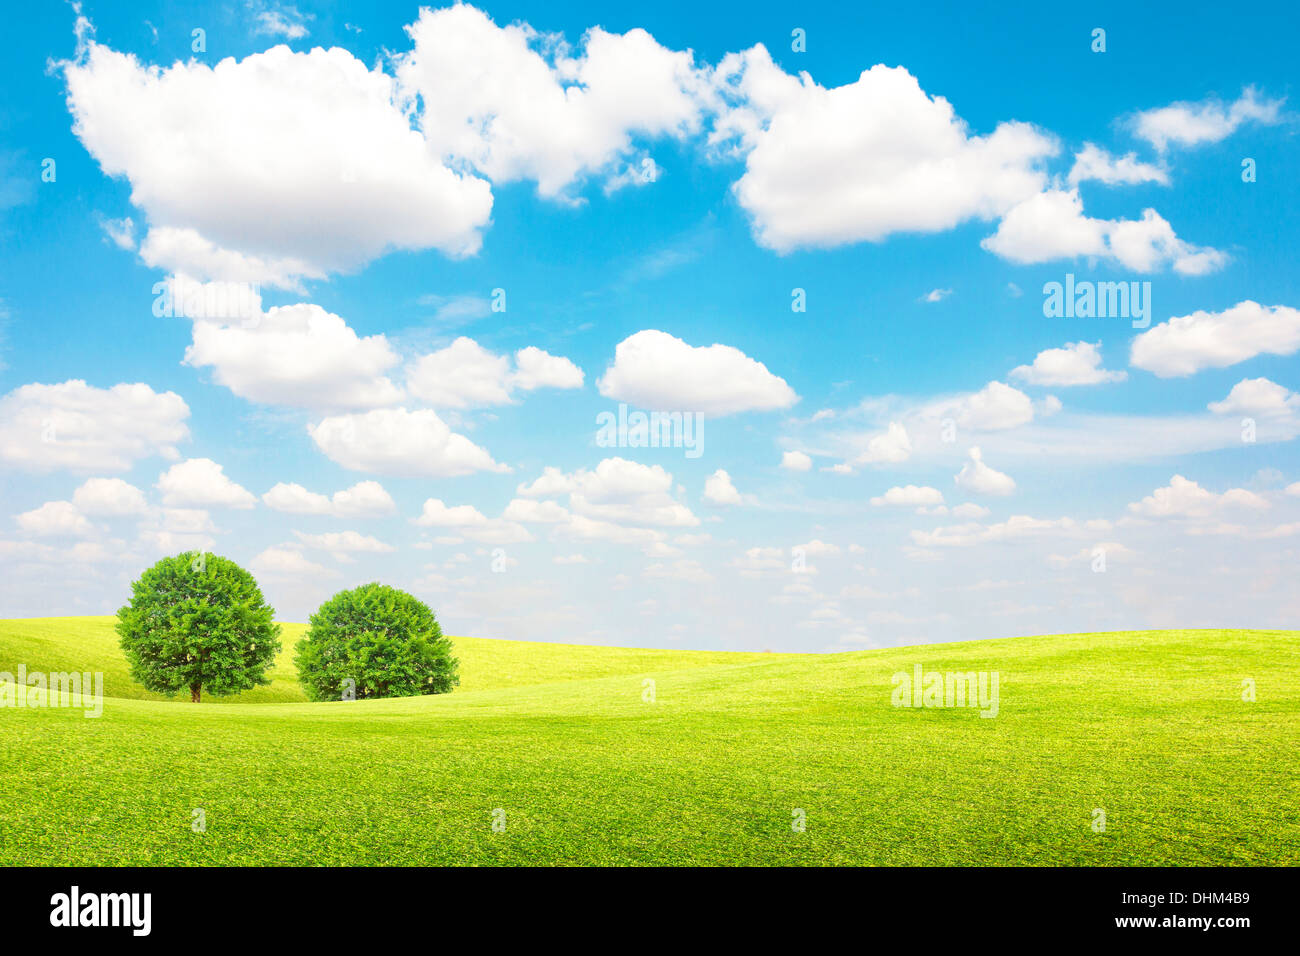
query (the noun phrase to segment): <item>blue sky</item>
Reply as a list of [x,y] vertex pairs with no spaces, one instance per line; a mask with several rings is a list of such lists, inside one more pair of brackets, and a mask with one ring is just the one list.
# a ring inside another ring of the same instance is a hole
[[[284,620],[302,620],[333,591],[376,578],[419,594],[453,634],[660,646],[831,650],[1017,634],[1170,626],[1290,626],[1300,608],[1292,583],[1300,525],[1298,241],[1292,9],[1266,5],[1238,18],[1215,8],[970,11],[959,5],[890,10],[774,5],[719,10],[512,4],[422,10],[410,4],[45,4],[5,33],[0,133],[0,615],[112,613],[141,569],[165,553],[205,547],[249,565]],[[596,420],[621,406],[701,415],[701,449],[602,446]],[[1124,316],[1046,317],[1043,288],[1065,277],[1150,290],[1145,328]],[[157,290],[165,286],[255,305],[238,314],[156,315]]]

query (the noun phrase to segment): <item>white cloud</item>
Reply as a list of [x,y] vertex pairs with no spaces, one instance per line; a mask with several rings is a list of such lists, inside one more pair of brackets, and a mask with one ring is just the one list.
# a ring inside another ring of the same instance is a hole
[[363,535],[355,531],[348,531],[311,534],[295,531],[294,535],[303,544],[309,547],[329,552],[337,555],[357,552],[366,553],[389,553],[395,551],[394,547],[372,536]]
[[325,515],[342,518],[379,516],[396,511],[396,505],[390,494],[376,481],[363,481],[330,496],[309,491],[297,483],[278,483],[262,496],[262,501],[274,510],[295,514],[312,515]]
[[729,505],[741,504],[744,500],[734,485],[728,473],[724,469],[719,469],[706,478],[703,494],[704,499],[712,504],[724,506]]
[[968,502],[956,506],[951,509],[951,513],[954,517],[967,518],[979,518],[987,516],[990,512],[990,508],[974,503]]
[[1236,507],[1262,511],[1268,507],[1267,501],[1255,493],[1239,488],[1229,490],[1221,494],[1216,494],[1179,475],[1174,475],[1168,486],[1157,489],[1140,501],[1128,504],[1129,511],[1135,515],[1146,517],[1172,517],[1195,518],[1208,517],[1224,508]]
[[527,391],[545,387],[565,389],[581,388],[584,380],[584,373],[569,359],[551,354],[535,346],[529,346],[515,352],[516,370],[510,380],[514,387]]
[[730,565],[740,570],[742,574],[747,576],[769,571],[776,571],[785,570],[789,565],[789,560],[784,549],[777,547],[753,547],[746,550],[743,555],[731,561]]
[[257,573],[280,577],[306,577],[333,576],[336,572],[304,557],[301,551],[289,546],[269,547],[254,557],[249,565]]
[[177,463],[160,475],[156,487],[163,492],[163,503],[170,507],[225,507],[239,509],[249,509],[255,506],[256,497],[225,475],[222,466],[208,458],[199,458]]
[[969,460],[955,477],[955,482],[958,487],[975,494],[994,496],[1003,496],[1011,494],[1015,489],[1015,482],[1011,477],[992,468],[983,462],[981,450],[976,446],[969,449]]
[[213,367],[213,379],[243,398],[262,403],[323,410],[369,408],[400,402],[403,393],[383,374],[400,360],[382,334],[359,338],[343,319],[315,305],[305,303],[268,309],[250,328],[198,320],[193,327],[193,344],[185,350],[185,363],[197,367]]
[[942,493],[937,489],[926,486],[907,485],[892,487],[886,491],[884,495],[871,498],[871,505],[876,506],[921,506],[942,505],[944,500]]
[[125,217],[121,219],[103,219],[100,224],[108,238],[119,248],[125,250],[133,250],[135,246],[134,222],[131,217]]
[[1127,373],[1123,371],[1109,371],[1101,367],[1100,343],[1079,342],[1068,343],[1062,348],[1047,349],[1038,354],[1031,366],[1019,366],[1012,370],[1011,375],[1032,385],[1051,386],[1066,386],[1089,385],[1126,380]]
[[393,77],[337,47],[296,54],[284,45],[238,60],[228,57],[211,66],[196,58],[159,69],[89,39],[83,22],[76,60],[61,63],[76,134],[107,174],[129,179],[133,204],[145,212],[151,228],[140,252],[148,264],[202,278],[250,281],[287,286],[331,272],[353,270],[390,249],[437,249],[456,257],[477,251],[493,202],[488,182],[447,168],[411,124]]
[[300,39],[308,35],[307,22],[315,18],[311,15],[301,13],[294,5],[271,2],[264,0],[251,0],[248,4],[253,20],[253,32],[260,35],[282,36],[288,39]]
[[921,301],[928,303],[936,303],[951,295],[953,291],[952,289],[935,288],[923,296]]
[[431,498],[425,501],[420,517],[414,519],[414,523],[420,526],[431,527],[458,528],[484,524],[489,520],[482,512],[470,505],[463,505],[450,507],[440,500]]
[[465,538],[483,543],[500,544],[520,542],[532,540],[532,535],[520,524],[508,515],[495,519],[489,518],[471,505],[448,506],[439,499],[429,498],[424,503],[421,515],[412,521],[416,526],[452,529]]
[[905,427],[897,422],[890,422],[886,431],[872,435],[867,441],[865,449],[845,465],[851,466],[857,465],[897,463],[907,460],[911,453],[911,443]]
[[399,409],[376,409],[368,413],[328,417],[317,424],[308,426],[308,432],[319,449],[328,457],[345,468],[401,477],[450,477],[482,471],[504,472],[510,469],[495,462],[487,451],[451,429],[434,411],[426,409],[411,411]]
[[1137,113],[1131,120],[1134,133],[1163,152],[1171,144],[1184,147],[1221,141],[1247,122],[1270,124],[1278,122],[1283,100],[1262,99],[1254,88],[1246,88],[1238,99],[1229,105],[1212,98],[1198,103],[1178,102],[1166,106]]
[[34,510],[17,515],[15,519],[19,527],[24,533],[42,536],[85,536],[93,531],[93,526],[73,503],[65,501],[50,501]]
[[783,454],[780,466],[786,470],[802,472],[809,471],[812,466],[812,461],[811,457],[804,453],[799,451],[786,451]]
[[999,431],[1018,427],[1032,421],[1034,414],[1033,402],[1028,395],[1013,387],[998,381],[991,381],[981,390],[954,398],[934,402],[921,411],[924,416],[931,419],[952,418],[959,427],[976,431]]
[[579,514],[572,514],[566,523],[557,526],[556,533],[564,537],[586,540],[601,540],[619,544],[636,545],[651,551],[662,543],[663,532],[652,528],[632,527],[606,520],[598,519]]
[[618,457],[603,459],[593,470],[581,469],[568,475],[552,467],[546,468],[541,476],[530,484],[520,484],[516,493],[525,498],[548,498],[567,493],[570,509],[578,516],[620,525],[646,525],[664,527],[698,526],[700,520],[685,506],[672,497],[672,475],[659,465],[648,466]]
[[481,295],[471,294],[447,295],[427,294],[419,297],[418,302],[420,306],[434,308],[433,318],[436,322],[451,326],[461,325],[473,320],[486,317],[491,313],[491,301]]
[[462,336],[447,347],[414,360],[407,369],[407,385],[412,394],[436,408],[463,408],[509,404],[515,389],[532,390],[543,387],[580,388],[583,382],[583,372],[569,360],[530,346],[515,353],[516,368],[512,370],[509,356],[493,354],[470,338]]
[[855,82],[830,89],[817,85],[807,74],[789,75],[775,65],[764,47],[726,56],[716,71],[724,97],[737,105],[719,119],[713,142],[738,139],[747,169],[733,189],[751,218],[758,243],[781,253],[803,247],[880,240],[895,232],[934,232],[950,229],[969,219],[992,219],[1046,186],[1042,163],[1059,149],[1052,137],[1025,123],[1001,123],[987,136],[973,136],[945,98],[928,96],[908,70],[878,65],[862,73]]
[[147,510],[146,498],[139,488],[121,479],[115,478],[92,478],[83,483],[73,494],[73,503],[82,514],[102,516],[127,516],[144,514]]
[[1249,299],[1221,312],[1199,311],[1170,319],[1137,336],[1132,343],[1129,361],[1133,366],[1151,371],[1161,377],[1186,376],[1206,368],[1220,368],[1230,366],[1262,354],[1291,355],[1300,349],[1300,310],[1283,306],[1265,307]]
[[1288,417],[1300,410],[1300,396],[1264,377],[1253,379],[1244,379],[1235,385],[1224,400],[1209,403],[1208,408],[1216,414],[1239,414],[1266,417]]
[[923,531],[913,531],[911,535],[914,543],[922,547],[944,546],[963,547],[1042,535],[1073,536],[1109,529],[1109,523],[1102,521],[1080,522],[1067,517],[1056,519],[1038,519],[1025,515],[1013,515],[1005,521],[989,525],[974,523],[941,527],[929,532]]
[[1053,189],[1034,195],[1010,210],[1001,220],[994,234],[982,240],[982,247],[1005,259],[1022,264],[1032,264],[1084,256],[1113,260],[1124,267],[1142,273],[1150,273],[1170,265],[1179,274],[1200,275],[1217,270],[1227,262],[1227,255],[1207,247],[1198,247],[1178,238],[1171,225],[1153,209],[1145,209],[1140,220],[1103,220],[1086,216],[1077,189],[1066,191]]
[[1139,161],[1134,153],[1130,152],[1122,157],[1116,157],[1092,143],[1086,143],[1082,150],[1076,154],[1074,164],[1068,176],[1068,182],[1072,187],[1083,181],[1098,181],[1106,185],[1131,184],[1154,182],[1167,185],[1169,181],[1167,172],[1161,167]]
[[806,543],[795,545],[791,550],[793,554],[799,552],[808,557],[832,556],[838,554],[842,551],[839,546],[832,543],[824,542],[819,539],[814,539]]
[[459,337],[447,348],[425,355],[412,362],[407,371],[407,385],[413,395],[438,408],[463,408],[475,406],[506,404],[510,399],[507,383],[509,376],[509,357],[492,354],[468,337]]
[[741,412],[774,410],[791,406],[798,398],[785,380],[770,373],[766,366],[733,347],[719,344],[694,347],[667,333],[657,330],[642,330],[616,345],[614,360],[598,383],[600,394],[610,398],[656,411],[687,411],[709,416],[722,416]]
[[57,385],[31,384],[19,387],[0,399],[0,461],[26,470],[47,471],[56,469],[126,471],[136,459],[157,455],[167,458],[179,457],[175,444],[190,437],[184,421],[189,415],[188,405],[173,392],[156,393],[146,384],[118,384],[107,390],[89,386],[84,380],[70,380]]
[[500,27],[473,6],[459,5],[439,10],[424,9],[408,30],[414,48],[396,58],[397,74],[407,94],[419,94],[424,104],[418,123],[433,153],[461,158],[494,182],[533,179],[541,196],[560,197],[571,185],[590,175],[618,176],[632,159],[640,161],[633,138],[683,137],[697,130],[707,78],[695,69],[691,53],[667,50],[641,28],[615,35],[595,26],[585,34],[581,51],[574,51],[557,36],[543,35],[522,22]]
[[509,520],[527,523],[558,523],[567,521],[570,517],[568,509],[552,501],[515,498],[511,500],[504,511],[502,517]]
[[140,525],[139,541],[148,549],[159,554],[173,554],[189,550],[211,550],[216,543],[210,535],[217,531],[208,511],[204,509],[178,508],[162,508],[151,511]]
[[184,535],[191,535],[216,531],[208,510],[199,508],[163,508],[160,514],[154,517],[154,522],[160,530],[170,533]]

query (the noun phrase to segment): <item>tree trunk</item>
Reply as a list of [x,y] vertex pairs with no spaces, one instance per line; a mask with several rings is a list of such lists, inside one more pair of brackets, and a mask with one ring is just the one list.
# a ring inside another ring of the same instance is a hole
[[190,688],[191,692],[191,700],[194,704],[200,702],[201,696],[201,683],[193,683]]

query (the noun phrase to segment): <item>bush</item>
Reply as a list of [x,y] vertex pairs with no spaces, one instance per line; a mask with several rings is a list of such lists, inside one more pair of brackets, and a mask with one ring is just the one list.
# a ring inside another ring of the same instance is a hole
[[310,699],[318,701],[426,695],[449,692],[458,683],[457,660],[451,656],[452,644],[444,637],[432,611],[411,594],[373,582],[335,595],[312,615],[306,637],[299,643],[295,658],[301,683]]
[[133,583],[130,603],[118,611],[116,629],[133,678],[151,691],[170,694],[189,689],[192,702],[199,702],[202,689],[220,697],[269,683],[265,673],[280,649],[279,628],[252,575],[228,558],[192,551],[159,560]]

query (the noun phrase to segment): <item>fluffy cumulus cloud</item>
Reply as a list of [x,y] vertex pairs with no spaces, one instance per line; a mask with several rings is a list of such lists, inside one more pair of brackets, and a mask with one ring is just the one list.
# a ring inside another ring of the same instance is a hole
[[1266,307],[1249,299],[1221,312],[1197,311],[1188,315],[1174,317],[1137,336],[1131,345],[1130,364],[1164,377],[1186,376],[1207,368],[1227,367],[1263,354],[1286,356],[1300,350],[1300,310],[1284,306]]
[[709,418],[748,411],[764,411],[787,408],[799,398],[785,380],[771,373],[764,364],[728,345],[692,346],[680,339],[660,330],[642,330],[616,345],[614,360],[598,382],[599,392],[606,397],[652,410],[696,412]]
[[65,501],[50,501],[34,510],[17,515],[15,519],[20,530],[27,534],[41,536],[69,536],[82,537],[94,530],[92,525],[73,503]]
[[176,444],[188,438],[189,407],[175,392],[158,393],[144,383],[120,384],[104,390],[80,380],[69,380],[58,385],[32,384],[19,387],[0,398],[0,462],[26,470],[42,472],[57,469],[89,471],[126,471],[135,460],[155,456],[178,458]]
[[719,469],[706,478],[703,494],[704,499],[711,504],[722,506],[740,504],[744,500],[736,488],[728,472],[723,469]]
[[1121,157],[1116,157],[1092,143],[1087,143],[1075,156],[1075,161],[1068,175],[1068,182],[1072,187],[1083,181],[1097,181],[1107,185],[1130,184],[1153,182],[1167,185],[1169,181],[1168,174],[1162,167],[1139,161],[1135,153],[1130,152]]
[[80,512],[87,515],[115,517],[141,515],[147,511],[147,503],[143,492],[135,486],[119,478],[91,478],[75,490],[72,501]]
[[1248,415],[1279,418],[1292,416],[1300,412],[1300,395],[1266,378],[1261,377],[1254,379],[1245,379],[1235,384],[1224,400],[1209,403],[1208,408],[1217,414]]
[[1084,256],[1110,260],[1126,268],[1142,273],[1150,273],[1169,267],[1183,275],[1202,275],[1220,269],[1227,261],[1227,255],[1211,248],[1195,246],[1177,237],[1171,225],[1153,209],[1145,209],[1140,220],[1107,220],[1085,216],[1078,190],[1051,189],[1032,196],[1011,209],[1002,219],[995,233],[982,241],[983,247],[1001,257],[1020,264],[1033,264]]
[[553,498],[567,494],[569,508],[578,516],[619,525],[678,527],[699,525],[699,518],[672,496],[673,476],[660,465],[649,466],[617,457],[603,459],[594,469],[581,469],[568,474],[550,466],[533,482],[521,485],[516,492],[523,498]]
[[500,518],[489,518],[471,505],[449,506],[439,499],[429,498],[424,503],[421,515],[413,521],[417,526],[439,529],[453,532],[460,537],[486,544],[507,544],[532,540],[532,534],[508,512]]
[[1174,474],[1168,486],[1157,489],[1139,501],[1129,504],[1128,509],[1134,515],[1153,518],[1198,518],[1209,517],[1224,509],[1234,508],[1258,511],[1268,508],[1268,502],[1256,493],[1240,488],[1230,489],[1220,494],[1209,491],[1196,482]]
[[445,348],[418,358],[409,365],[406,376],[407,386],[412,394],[436,408],[464,408],[508,404],[516,390],[527,391],[548,387],[567,389],[581,388],[584,377],[582,371],[567,358],[556,356],[531,346],[515,352],[513,368],[509,356],[494,354],[470,338],[462,336]]
[[955,477],[955,482],[958,487],[973,494],[988,496],[1005,496],[1015,492],[1016,482],[1009,476],[992,468],[983,461],[981,449],[973,446],[969,451],[969,458]]
[[335,492],[332,496],[310,491],[301,485],[294,483],[278,483],[262,496],[262,500],[269,508],[287,513],[306,515],[319,515],[344,518],[382,516],[396,511],[396,504],[387,491],[377,481],[362,481],[349,488]]
[[718,120],[714,142],[734,141],[745,160],[745,172],[735,186],[736,198],[751,216],[757,241],[782,253],[795,248],[880,240],[897,232],[945,231],[968,219],[993,219],[1046,186],[1042,163],[1059,149],[1052,137],[1026,123],[1004,122],[986,136],[973,135],[945,98],[929,95],[905,68],[876,65],[852,83],[828,89],[815,83],[807,74],[795,76],[781,70],[762,46],[723,58],[716,72],[722,94],[731,106]]
[[364,414],[332,416],[308,427],[309,434],[321,452],[345,468],[401,477],[452,477],[482,471],[508,471],[506,467],[495,462],[487,451],[451,429],[433,410],[376,409]]
[[1064,347],[1044,350],[1038,354],[1031,365],[1019,366],[1012,370],[1011,375],[1032,385],[1051,386],[1078,386],[1123,381],[1128,375],[1123,371],[1110,371],[1103,368],[1099,343],[1079,342],[1067,343]]
[[1034,414],[1033,402],[1025,393],[1014,387],[998,381],[992,381],[979,391],[953,399],[936,402],[924,411],[927,416],[933,418],[951,418],[960,428],[978,431],[998,431],[1014,428],[1032,421]]
[[783,453],[780,465],[784,469],[798,472],[809,471],[812,466],[812,460],[810,456],[803,452],[797,451],[787,451]]
[[852,470],[854,466],[893,464],[907,460],[911,456],[912,446],[906,429],[900,422],[890,422],[884,431],[867,436],[865,440],[865,445],[859,453],[841,466],[834,466],[831,470],[843,472]]
[[402,391],[384,374],[400,360],[383,334],[360,338],[343,319],[315,305],[305,303],[269,309],[254,320],[230,324],[206,319],[193,323],[193,344],[186,349],[185,362],[193,367],[211,367],[213,379],[243,398],[259,403],[325,410],[362,409],[394,404],[402,399]]
[[454,256],[476,252],[493,203],[489,186],[482,178],[449,168],[411,124],[394,77],[337,47],[297,53],[282,45],[241,59],[225,58],[213,65],[194,59],[167,67],[150,66],[93,40],[83,20],[77,56],[61,65],[75,133],[106,173],[129,180],[132,204],[143,210],[150,226],[140,252],[148,264],[197,277],[293,286],[301,280],[359,267],[389,249],[437,249]]
[[916,507],[940,505],[944,502],[942,492],[937,489],[926,486],[907,485],[892,487],[881,496],[871,497],[872,506],[909,506]]
[[1133,133],[1163,152],[1171,145],[1189,147],[1221,141],[1247,122],[1270,124],[1278,122],[1283,101],[1264,98],[1254,88],[1246,88],[1238,99],[1229,104],[1213,98],[1198,103],[1180,102],[1136,113],[1130,120]]
[[527,391],[545,387],[564,389],[582,388],[585,374],[569,359],[551,354],[535,346],[529,346],[515,352],[515,369],[511,378],[511,386]]
[[407,29],[413,48],[398,57],[396,73],[404,92],[422,101],[418,124],[433,153],[462,160],[493,181],[534,180],[541,196],[557,196],[588,175],[620,176],[637,155],[636,139],[688,136],[700,127],[702,101],[708,94],[707,75],[695,67],[691,53],[668,50],[641,28],[617,35],[593,26],[576,51],[555,36],[543,35],[522,22],[500,27],[473,6],[459,5],[439,10],[424,9]]
[[219,507],[246,509],[254,507],[256,500],[254,495],[225,475],[223,467],[211,459],[199,458],[177,463],[160,475],[157,485],[163,496],[163,503],[170,507],[194,507],[198,508]]
[[339,532],[329,532],[318,534],[311,534],[295,531],[294,536],[303,545],[310,548],[327,551],[336,556],[345,556],[352,553],[389,553],[395,551],[394,547],[374,537],[350,530]]
[[276,546],[265,549],[251,560],[250,567],[259,574],[273,577],[292,578],[310,578],[334,575],[334,571],[305,557],[300,549],[290,546]]

